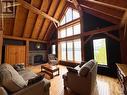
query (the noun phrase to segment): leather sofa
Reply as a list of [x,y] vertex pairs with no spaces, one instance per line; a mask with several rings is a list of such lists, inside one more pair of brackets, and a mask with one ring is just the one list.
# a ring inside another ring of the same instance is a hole
[[[1,65],[0,66],[0,95],[50,95],[49,92],[50,84],[49,80],[45,79],[45,78],[37,82],[30,85],[23,86],[20,90],[18,87],[18,91],[14,91],[15,88],[17,90],[14,85],[10,85],[13,84],[9,82],[4,83],[4,81],[3,83],[2,85],[2,80],[3,82],[4,80],[5,82],[6,78],[5,79],[3,78],[5,74],[6,76],[10,75],[11,74],[7,74],[7,72],[5,73],[5,72],[8,68],[9,73],[13,72],[17,72],[11,65],[7,64],[3,64]],[[25,80],[26,84],[30,78],[31,79],[37,76],[37,75],[30,70],[28,69],[24,69],[26,70],[19,71],[18,73],[21,79],[21,77]],[[11,91],[13,92],[8,91],[8,89],[12,89]],[[13,74],[10,76],[13,76],[17,74]],[[14,80],[17,80],[15,79],[13,79],[13,81],[14,83]],[[17,78],[18,74],[17,76],[14,77]],[[8,85],[6,86],[2,86],[4,85]]]
[[[64,84],[64,88],[66,89],[69,88],[75,93],[77,94],[75,95],[94,95],[93,92],[94,94],[94,90],[96,83],[97,67],[97,63],[93,60],[91,60],[87,62],[81,66],[79,65],[74,68],[74,70],[69,71],[69,69],[67,73],[63,75]],[[75,70],[77,71],[74,71]]]

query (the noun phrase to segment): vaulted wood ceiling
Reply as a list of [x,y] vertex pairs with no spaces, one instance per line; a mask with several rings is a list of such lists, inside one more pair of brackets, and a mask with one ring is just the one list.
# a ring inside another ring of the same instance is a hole
[[[10,25],[14,27],[8,29],[4,29],[4,35],[9,36],[19,37],[45,41],[49,40],[50,36],[49,36],[52,32],[56,30],[56,27],[61,18],[65,11],[68,6],[70,6],[76,8],[75,5],[79,6],[83,9],[82,10],[99,17],[104,19],[115,24],[120,24],[121,21],[125,12],[126,10],[127,12],[127,4],[126,0],[112,0],[112,2],[109,0],[98,0],[94,1],[78,0],[16,0],[22,5],[17,6],[16,11],[16,15],[14,19],[4,19],[4,25],[5,27]],[[10,23],[5,20],[11,21],[9,22],[15,21],[12,23]]]

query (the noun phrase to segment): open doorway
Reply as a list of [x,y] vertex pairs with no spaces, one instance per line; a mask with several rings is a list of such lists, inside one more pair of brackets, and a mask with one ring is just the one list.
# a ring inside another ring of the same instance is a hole
[[107,65],[107,54],[106,43],[106,39],[104,38],[100,38],[102,39],[97,39],[93,40],[93,44],[94,54],[94,58],[97,62],[99,65]]

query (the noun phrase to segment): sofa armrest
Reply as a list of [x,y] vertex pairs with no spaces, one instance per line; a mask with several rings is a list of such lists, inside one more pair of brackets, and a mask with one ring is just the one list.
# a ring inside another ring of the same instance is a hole
[[0,95],[8,95],[6,91],[3,87],[0,87]]
[[[49,92],[50,82],[45,79],[43,79],[43,80],[36,83],[32,85],[28,86],[17,92],[12,95],[49,95]],[[46,82],[45,83],[45,81],[46,81]]]

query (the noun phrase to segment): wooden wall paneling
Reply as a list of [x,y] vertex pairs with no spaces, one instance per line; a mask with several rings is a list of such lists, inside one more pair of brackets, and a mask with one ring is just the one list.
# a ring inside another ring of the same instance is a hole
[[[42,25],[43,27],[44,20],[45,18],[39,15],[38,16],[34,27],[31,38],[36,39],[37,39],[38,35],[39,37],[39,32],[40,32]],[[47,13],[51,3],[51,0],[47,0],[43,1],[43,2],[41,6],[41,9],[39,10],[45,11],[43,12]]]
[[[51,21],[47,19],[45,19],[43,26],[39,35],[39,38],[37,38],[42,40],[48,28],[50,23],[51,23]],[[53,16],[59,3],[59,0],[53,0],[53,1],[48,12],[49,17],[50,16]]]
[[47,41],[38,40],[34,39],[28,38],[17,37],[11,36],[3,35],[3,38],[10,39],[18,40],[27,41],[27,40],[30,41],[43,43],[47,43]]
[[27,9],[20,5],[21,6],[17,6],[16,13],[15,24],[14,25],[13,36],[16,36],[21,37],[24,31],[25,25],[27,19],[28,11]]
[[12,35],[13,34],[13,30],[14,26],[15,18],[3,18],[3,22],[4,26],[3,24],[4,29],[3,27],[3,33],[6,35]]
[[[30,10],[29,11],[26,23],[23,35],[23,37],[29,38],[31,35],[36,21],[38,15],[34,13]],[[41,3],[42,5],[42,0],[32,0],[31,3],[31,5],[39,9],[40,9]]]
[[5,48],[5,63],[12,64],[12,65],[18,63],[26,63],[26,59],[24,58],[26,58],[25,54],[26,50],[25,52],[25,46],[21,46],[11,45],[7,45]]
[[29,41],[27,39],[26,44],[26,53],[25,51],[26,55],[26,66],[30,65],[29,64]]
[[[2,27],[3,29],[2,24],[2,17],[0,16],[0,63],[1,65],[2,57],[2,51],[3,39],[3,31]],[[0,15],[2,14],[2,6],[1,8],[2,4],[0,0]]]
[[[65,7],[66,1],[67,0],[61,0],[61,2],[60,2],[58,7],[54,15],[54,18],[58,20],[60,16],[60,14],[61,14],[64,7]],[[52,30],[48,31],[48,29],[44,37],[44,40],[48,40],[49,35],[53,34],[52,33],[51,34]],[[49,30],[54,23],[52,21],[50,25],[52,25],[48,27],[50,28],[48,28]],[[57,28],[57,27],[58,26],[54,27]],[[56,32],[57,32],[57,31],[56,30]]]

